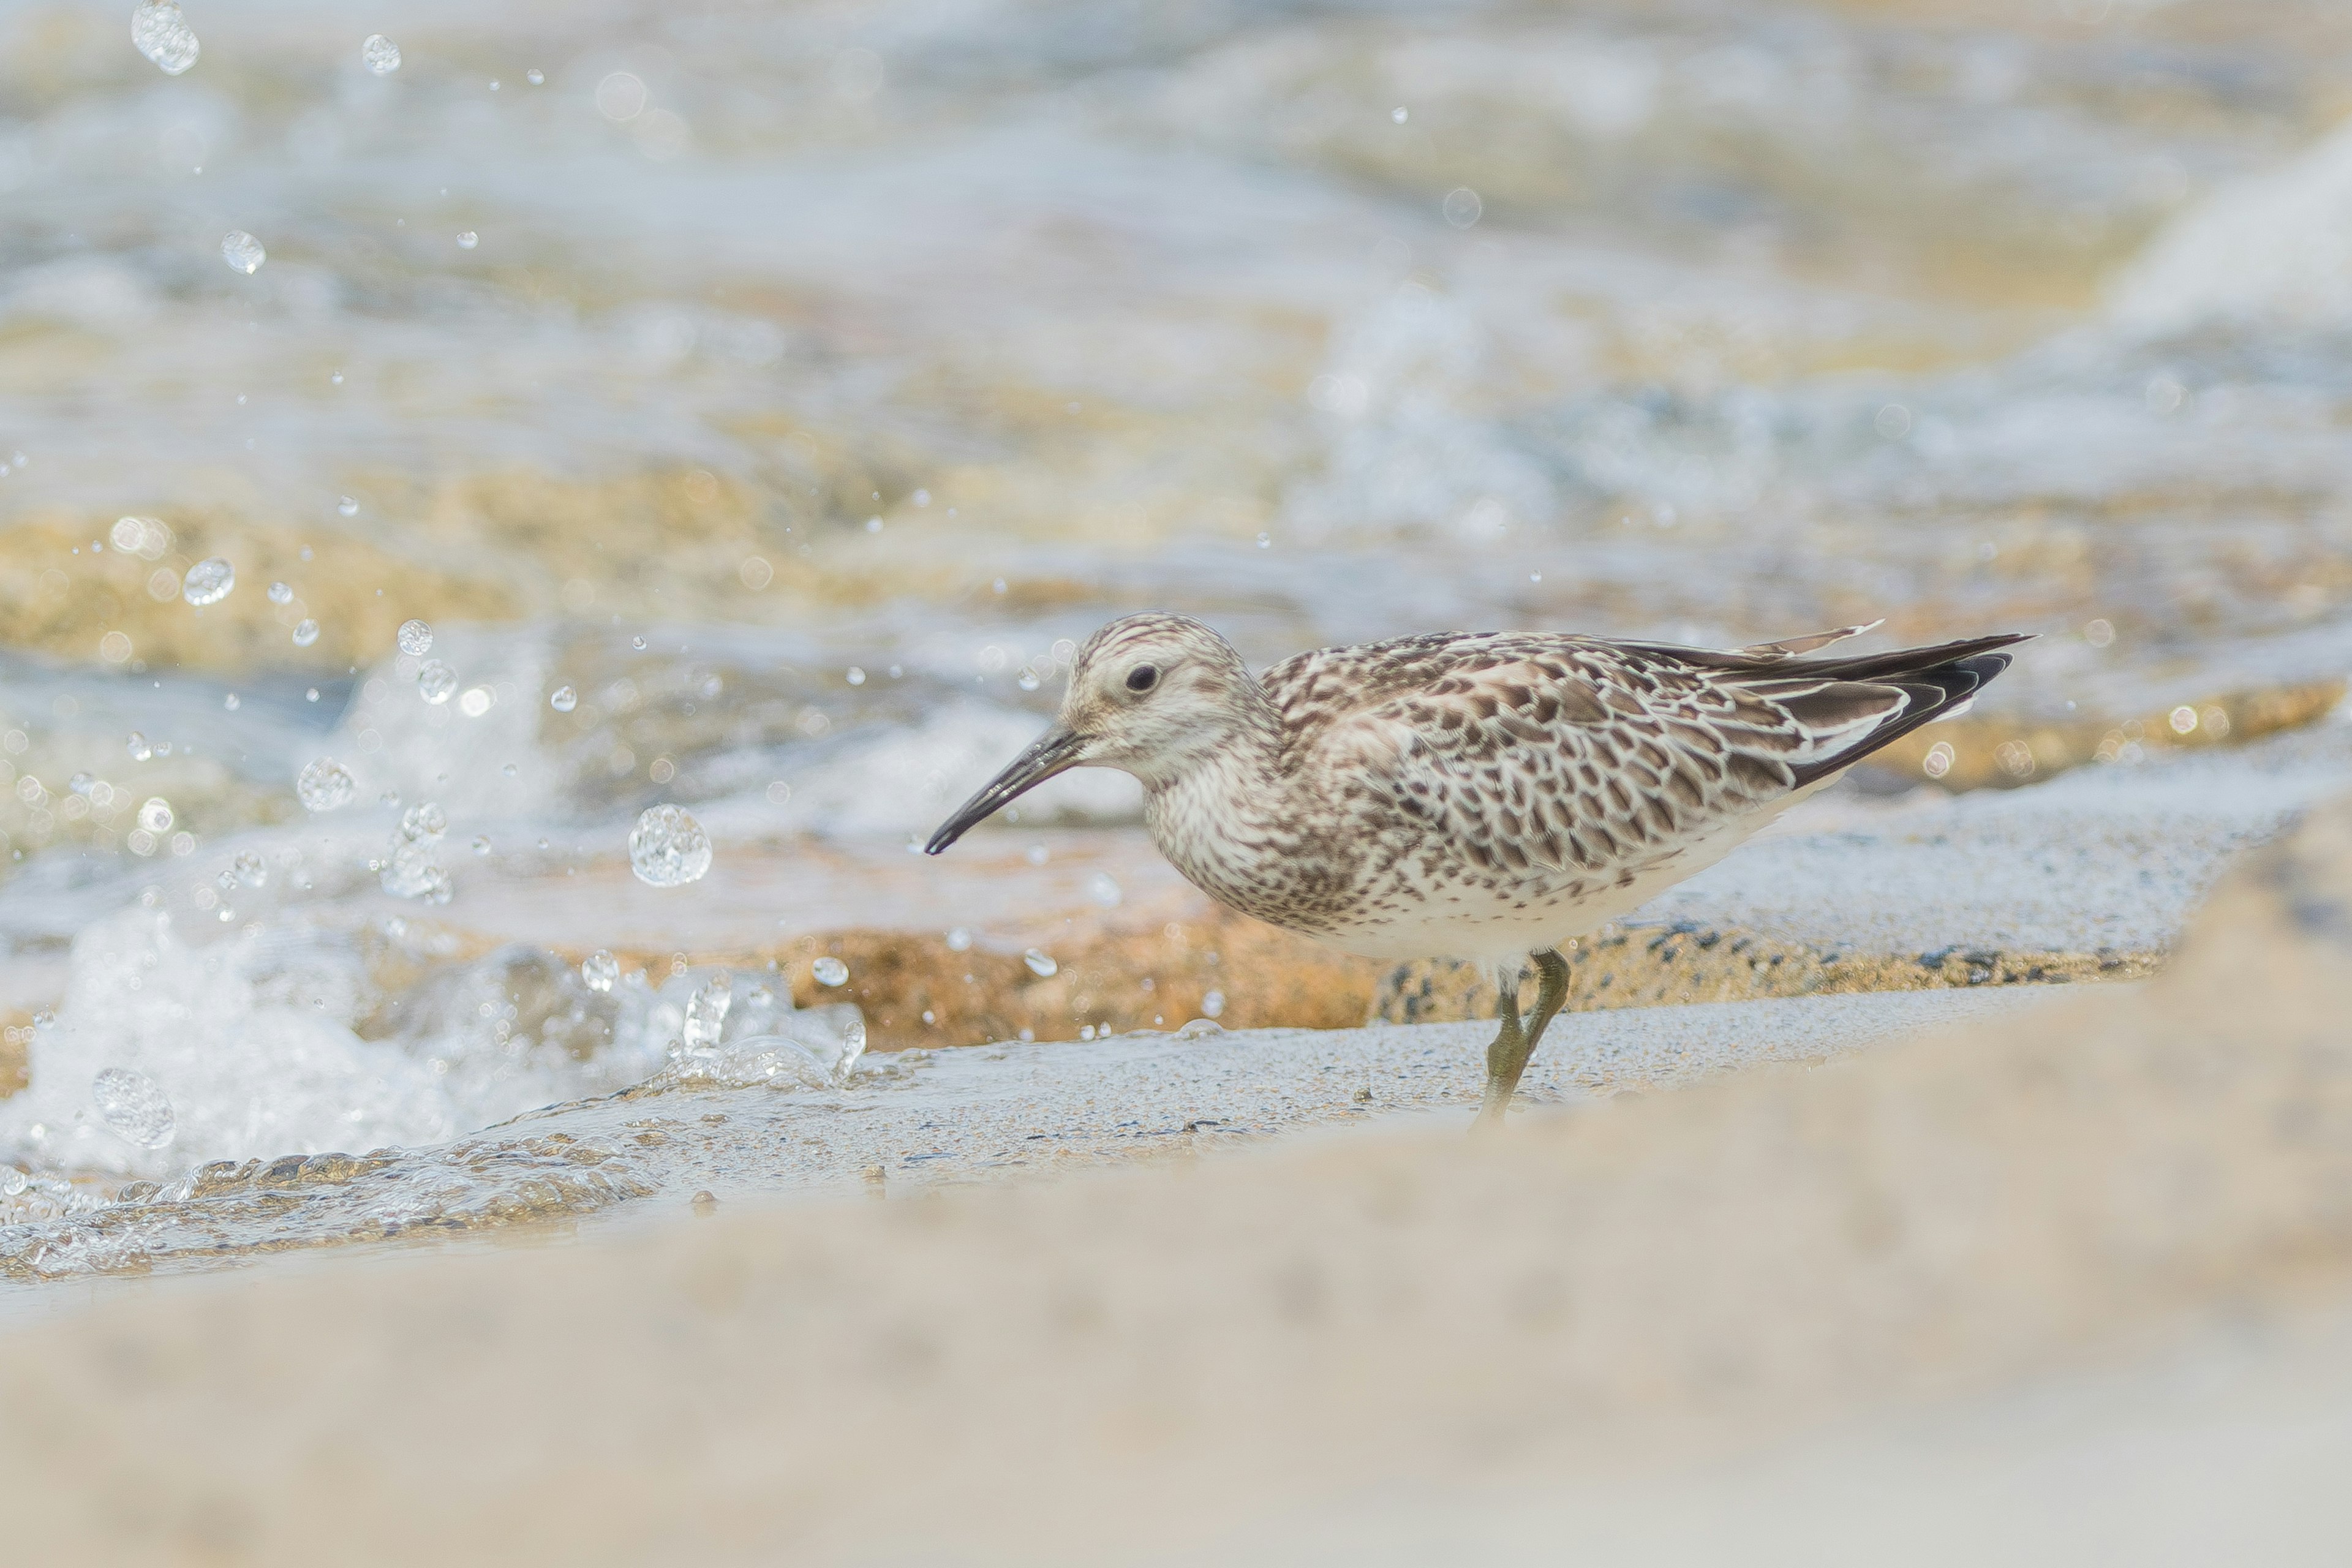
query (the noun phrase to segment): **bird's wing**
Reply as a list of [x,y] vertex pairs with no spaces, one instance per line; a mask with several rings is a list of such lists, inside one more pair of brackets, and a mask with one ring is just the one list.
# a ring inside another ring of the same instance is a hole
[[1834,771],[1971,692],[2008,660],[1976,643],[1865,659],[1802,661],[1777,654],[1726,654],[1559,636],[1480,633],[1323,652],[1269,683],[1269,695],[1301,704],[1292,726],[1340,788],[1377,781],[1404,815],[1425,821],[1478,864],[1497,872],[1620,873],[1642,867]]
[[1790,657],[1811,653],[1843,640],[1870,632],[1884,624],[1883,620],[1747,647],[1740,650],[1742,654],[1759,658]]

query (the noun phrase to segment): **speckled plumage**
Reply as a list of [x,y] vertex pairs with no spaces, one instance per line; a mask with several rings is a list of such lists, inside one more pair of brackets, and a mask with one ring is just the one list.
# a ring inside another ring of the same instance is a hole
[[[1494,963],[1515,978],[1528,963],[1717,860],[1796,799],[1894,738],[1961,704],[2009,663],[2007,635],[1869,656],[1806,658],[1863,627],[1727,652],[1546,633],[1443,633],[1298,654],[1254,679],[1224,638],[1190,617],[1150,613],[1109,623],[1078,650],[1057,726],[939,831],[932,852],[1030,785],[1070,765],[1114,765],[1140,779],[1154,842],[1190,880],[1228,906],[1350,952],[1382,958],[1454,956]],[[1551,996],[1558,959],[1539,958]]]
[[[1457,956],[1502,963],[1582,934],[1718,858],[1804,791],[1888,738],[1886,731],[1958,699],[1903,667],[1985,656],[1981,642],[1865,660],[1806,660],[1794,656],[1843,634],[1728,654],[1550,634],[1436,634],[1300,654],[1267,670],[1232,739],[1193,767],[1147,783],[1147,819],[1158,846],[1192,881],[1230,906],[1352,952],[1379,957]],[[1118,658],[1151,643],[1215,635],[1177,616],[1134,616],[1106,628],[1079,657]],[[1858,664],[1874,679],[1840,674]]]

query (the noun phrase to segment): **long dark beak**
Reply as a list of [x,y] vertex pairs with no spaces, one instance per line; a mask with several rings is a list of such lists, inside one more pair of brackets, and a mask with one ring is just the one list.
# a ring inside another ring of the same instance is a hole
[[961,837],[965,832],[1031,788],[1078,763],[1082,738],[1057,725],[1034,743],[959,809],[934,834],[924,848],[928,855],[939,855]]

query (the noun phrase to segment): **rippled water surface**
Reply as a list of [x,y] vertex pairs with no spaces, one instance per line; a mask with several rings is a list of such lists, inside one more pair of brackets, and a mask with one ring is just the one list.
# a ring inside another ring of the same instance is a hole
[[[1077,639],[1112,613],[1153,605],[1205,616],[1262,661],[1307,646],[1444,626],[1558,626],[1729,645],[1876,617],[1905,640],[2001,628],[2044,633],[1984,705],[2022,726],[2086,724],[2129,767],[2146,713],[2210,735],[2231,694],[2339,679],[2352,659],[2352,13],[2334,5],[2189,0],[1371,5],[990,4],[407,5],[394,19],[253,0],[179,6],[18,5],[0,22],[0,1013],[30,1084],[0,1103],[0,1219],[55,1226],[131,1180],[187,1185],[197,1164],[353,1149],[443,1147],[528,1164],[551,1197],[639,1180],[530,1131],[466,1143],[492,1122],[685,1071],[690,1008],[732,952],[854,903],[858,925],[957,928],[974,916],[878,865],[1034,733]],[[856,1021],[740,964],[710,1047],[747,1072],[845,1071]],[[604,990],[579,973],[633,832],[678,912],[676,963],[631,953]],[[1024,809],[1066,826],[1131,821],[1124,779],[1075,774]],[[695,867],[753,842],[807,872],[759,909]]]

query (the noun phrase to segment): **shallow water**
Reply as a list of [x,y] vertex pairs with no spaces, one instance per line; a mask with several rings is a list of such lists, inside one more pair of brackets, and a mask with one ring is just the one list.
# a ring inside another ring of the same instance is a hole
[[[1164,890],[1162,872],[1059,837],[983,873],[877,869],[1035,731],[1076,640],[1110,614],[1153,604],[1210,617],[1252,656],[1442,626],[1547,626],[1729,644],[1881,616],[1904,639],[2010,627],[2043,633],[1983,706],[2044,721],[2133,716],[2352,666],[2351,141],[2332,123],[2352,74],[2352,17],[2327,5],[2066,0],[2021,20],[2007,7],[1620,2],[1551,7],[961,5],[409,7],[380,75],[347,18],[229,0],[183,8],[202,51],[176,76],[141,58],[115,14],[28,4],[0,16],[0,1013],[30,1057],[31,1088],[0,1102],[0,1150],[59,1205],[220,1161],[356,1147],[440,1148],[533,1107],[616,1091],[666,1068],[688,992],[752,929],[979,926]],[[2100,773],[1969,809],[1975,844],[2047,875],[1955,881],[1932,844],[1765,844],[1669,903],[1832,937],[2161,943],[2221,855],[2311,796],[2338,761],[2329,740],[2298,763],[2213,760],[2136,791]],[[658,894],[614,880],[639,812],[667,802],[697,816],[721,869]],[[1078,773],[1024,802],[1016,832],[1131,824],[1127,781]],[[172,1140],[152,1150],[112,1130],[86,1088],[101,1069],[138,1071],[170,1102]],[[677,972],[593,993],[568,967],[584,950],[678,948]],[[653,1177],[517,1154],[558,1196],[683,1179],[646,1154]],[[329,757],[352,776],[349,805],[307,812],[296,775]],[[236,587],[199,608],[184,583],[205,560],[231,562]],[[446,829],[399,841],[403,815],[431,805]],[[225,261],[226,233],[253,236],[266,259]],[[429,659],[455,677],[438,703],[418,687]],[[394,643],[412,616],[432,624],[429,651]],[[1880,887],[1868,910],[1819,894]]]

